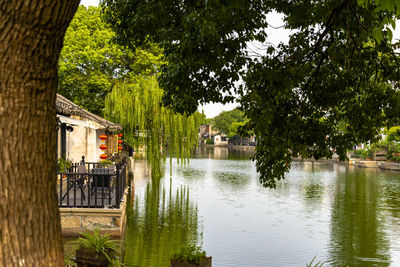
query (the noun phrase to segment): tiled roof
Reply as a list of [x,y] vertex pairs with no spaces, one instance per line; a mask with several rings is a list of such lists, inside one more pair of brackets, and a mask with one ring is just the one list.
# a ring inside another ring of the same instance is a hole
[[80,116],[89,120],[95,121],[96,122],[103,126],[108,130],[113,131],[120,131],[123,129],[121,125],[107,120],[84,109],[79,106],[70,100],[59,94],[57,94],[56,102],[56,106],[57,114],[59,114],[67,116],[75,115],[76,116]]

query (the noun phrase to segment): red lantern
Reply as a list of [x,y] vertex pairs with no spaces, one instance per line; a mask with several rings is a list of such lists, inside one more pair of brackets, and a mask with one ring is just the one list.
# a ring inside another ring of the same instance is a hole
[[100,159],[104,160],[107,159],[107,155],[105,154],[101,154],[100,157]]
[[107,149],[107,145],[103,144],[102,144],[98,147],[102,150],[103,150]]
[[98,137],[102,140],[106,140],[107,139],[107,135],[101,135]]
[[122,146],[118,146],[118,150],[120,151],[124,149],[123,148]]
[[122,144],[124,142],[122,140],[118,140],[118,144]]
[[123,135],[121,134],[123,133],[119,133],[118,136],[120,138],[122,138]]

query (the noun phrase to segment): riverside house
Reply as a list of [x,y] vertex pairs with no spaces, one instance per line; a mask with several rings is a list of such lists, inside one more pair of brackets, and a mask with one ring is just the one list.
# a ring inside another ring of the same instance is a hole
[[[92,229],[97,226],[115,235],[122,235],[125,223],[125,203],[127,191],[127,166],[129,158],[123,156],[125,151],[118,153],[118,146],[122,147],[122,138],[117,136],[122,130],[122,126],[100,117],[82,108],[63,96],[57,95],[56,103],[57,115],[57,158],[69,159],[73,164],[69,167],[64,167],[57,172],[57,187],[58,203],[60,210],[62,229],[64,235],[75,235],[86,229]],[[100,163],[100,154],[106,154],[111,161]],[[107,147],[103,152],[99,147],[106,143]],[[104,141],[100,139],[101,135]]]
[[57,157],[69,159],[73,162],[79,162],[82,158],[83,155],[87,161],[98,161],[102,151],[98,148],[102,142],[99,137],[105,133],[108,137],[106,144],[107,148],[104,153],[112,157],[113,154],[118,152],[117,133],[122,131],[122,126],[118,124],[109,121],[80,107],[68,99],[61,95],[57,94],[56,104],[57,114],[58,135],[57,148]]

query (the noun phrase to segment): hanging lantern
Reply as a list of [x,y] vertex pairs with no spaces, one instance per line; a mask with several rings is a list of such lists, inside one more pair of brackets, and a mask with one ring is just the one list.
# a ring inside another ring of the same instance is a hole
[[102,140],[106,140],[107,139],[107,135],[103,134],[104,135],[101,135],[98,137]]
[[122,138],[123,135],[121,134],[123,133],[119,133],[118,136],[120,138]]
[[124,142],[122,140],[118,140],[118,144],[122,144]]
[[123,147],[122,146],[118,146],[118,151],[124,150],[123,149]]
[[107,159],[107,155],[105,154],[101,154],[100,157],[100,159],[104,160]]
[[103,144],[102,144],[98,147],[102,150],[103,150],[107,149],[107,145]]

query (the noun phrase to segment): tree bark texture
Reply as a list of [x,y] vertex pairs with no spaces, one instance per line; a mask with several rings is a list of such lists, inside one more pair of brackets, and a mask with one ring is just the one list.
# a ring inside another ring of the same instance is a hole
[[56,113],[55,104],[57,85],[57,66],[59,53],[62,47],[64,34],[79,4],[79,0],[0,0],[0,243],[0,266],[64,266],[60,218],[57,202],[56,185]]

